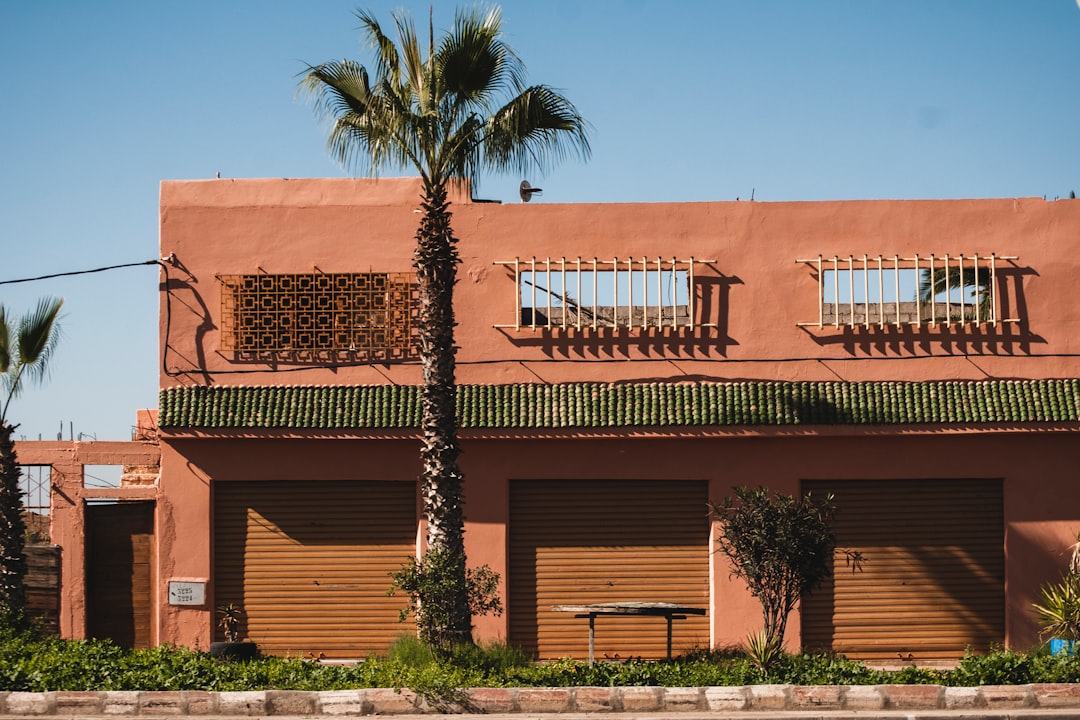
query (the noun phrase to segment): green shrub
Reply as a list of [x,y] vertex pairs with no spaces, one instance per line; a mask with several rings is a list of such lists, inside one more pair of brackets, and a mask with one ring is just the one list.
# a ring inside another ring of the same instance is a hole
[[735,487],[734,496],[710,505],[718,526],[717,542],[720,550],[730,560],[732,576],[743,579],[752,595],[761,603],[765,636],[758,646],[770,652],[760,658],[771,662],[784,639],[789,613],[829,576],[836,538],[831,525],[837,509],[831,495],[820,498],[809,495],[795,497],[771,492],[766,488]]
[[958,667],[948,674],[947,683],[951,685],[964,686],[1025,684],[1033,681],[1033,660],[1031,655],[1007,650],[998,650],[982,655],[966,652]]
[[1032,676],[1038,678],[1038,682],[1053,683],[1075,683],[1080,682],[1080,656],[1063,654],[1051,655],[1044,646],[1041,650],[1032,654]]
[[910,665],[899,670],[883,673],[881,682],[885,684],[947,684],[946,679],[949,672],[931,668],[926,668]]
[[[501,599],[498,594],[499,575],[486,565],[476,568],[464,568],[465,556],[442,547],[431,548],[421,559],[412,558],[397,571],[391,573],[392,583],[388,593],[393,595],[400,591],[408,596],[407,606],[400,612],[400,620],[404,622],[410,615],[414,616],[419,637],[439,656],[445,658],[452,654],[456,641],[453,629],[461,626],[457,614],[462,610],[457,603],[460,594],[464,591],[471,632],[471,618],[487,614],[500,615],[502,611]],[[458,587],[463,581],[465,588]]]
[[445,711],[468,709],[465,687],[668,686],[736,686],[764,683],[807,685],[939,684],[956,686],[1080,682],[1080,656],[1050,655],[1042,646],[1028,653],[1000,650],[983,654],[967,653],[955,669],[945,670],[909,666],[897,671],[874,670],[844,656],[832,654],[785,654],[765,670],[740,649],[696,650],[671,660],[586,663],[568,658],[533,664],[518,650],[501,643],[457,648],[449,659],[435,659],[416,638],[399,641],[385,658],[373,657],[353,665],[325,665],[298,658],[262,657],[246,663],[222,662],[201,651],[166,646],[127,652],[109,641],[87,640],[67,641],[44,636],[33,630],[0,627],[0,691],[101,690],[332,690],[369,687],[409,688]]
[[454,648],[449,661],[457,666],[469,668],[487,674],[499,674],[511,668],[530,666],[531,662],[530,658],[520,649],[501,642],[482,643],[463,645]]
[[412,666],[423,666],[437,661],[430,647],[414,634],[402,633],[388,649],[388,660]]
[[849,659],[842,655],[826,653],[819,654],[806,654],[784,655],[768,669],[764,682],[775,683],[809,685],[866,685],[883,683],[885,673],[868,668],[865,664]]

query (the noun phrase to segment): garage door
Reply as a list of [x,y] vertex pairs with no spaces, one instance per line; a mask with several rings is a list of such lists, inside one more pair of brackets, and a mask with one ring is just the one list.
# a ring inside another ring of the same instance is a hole
[[[588,620],[550,610],[553,605],[630,601],[672,602],[702,608],[708,608],[709,526],[706,483],[697,481],[515,481],[511,482],[510,547],[508,607],[510,642],[541,658],[588,656]],[[599,617],[596,621],[596,657],[663,657],[666,653],[666,624],[663,618]],[[709,622],[705,616],[690,616],[673,624],[673,653],[709,645]]]
[[[803,642],[807,648],[833,650],[856,658],[893,660],[958,659],[968,647],[979,652],[1004,643],[1004,612],[1003,501],[1001,480],[950,480],[818,481],[804,483],[804,489],[815,494],[833,492],[838,508],[835,525],[838,542],[833,578],[803,604]],[[861,570],[854,570],[847,564],[844,549],[862,554]]]
[[239,634],[257,642],[264,653],[337,658],[361,658],[376,652],[384,652],[401,632],[412,629],[398,622],[398,612],[406,604],[403,596],[387,597],[390,573],[400,568],[415,551],[416,526],[415,489],[411,482],[215,482],[215,601],[218,606],[235,602],[247,615]]

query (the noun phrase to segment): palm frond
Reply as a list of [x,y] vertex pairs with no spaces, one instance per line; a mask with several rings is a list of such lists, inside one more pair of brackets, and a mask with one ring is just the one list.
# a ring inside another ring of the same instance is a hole
[[379,23],[372,13],[360,10],[356,12],[356,16],[360,20],[362,25],[361,29],[365,32],[369,45],[375,52],[375,61],[374,65],[376,77],[389,78],[392,84],[396,86],[401,84],[400,61],[397,48],[393,41],[384,34]]
[[919,281],[919,293],[920,301],[924,303],[928,302],[934,297],[953,290],[966,289],[974,289],[977,295],[989,294],[991,278],[989,270],[985,268],[964,268],[962,272],[956,268],[951,267],[947,269],[939,268],[921,270]]
[[756,667],[763,672],[767,672],[775,666],[785,655],[782,639],[764,629],[755,633],[748,635],[746,643],[747,654]]
[[21,391],[24,380],[40,380],[47,375],[50,359],[60,338],[58,319],[63,303],[62,299],[42,298],[36,308],[22,317],[13,329],[4,312],[0,311],[0,342],[3,346],[1,362],[3,385],[6,397],[0,398],[0,423],[4,422],[9,404]]
[[576,154],[584,160],[591,152],[588,139],[588,126],[571,102],[553,89],[541,85],[528,88],[493,114],[488,123],[486,142],[482,145],[486,153],[484,166],[491,169],[510,167],[523,172],[531,165],[543,170],[553,161],[561,161],[571,154]]
[[57,322],[63,303],[62,299],[42,298],[34,310],[23,317],[18,326],[18,363],[26,368],[33,379],[43,377],[47,370],[50,358],[58,342],[60,334]]
[[484,13],[478,8],[458,10],[453,30],[443,39],[437,54],[437,63],[447,96],[456,107],[471,108],[486,113],[491,111],[491,102],[501,93],[519,93],[524,87],[524,65],[514,51],[501,40],[501,11],[496,7]]
[[435,103],[432,94],[434,90],[433,79],[417,35],[412,17],[404,13],[395,13],[394,17],[398,32],[398,54],[401,59],[402,71],[396,78],[389,78],[401,98],[409,97],[413,112],[422,115],[431,111]]
[[362,115],[366,113],[371,99],[371,92],[367,70],[361,64],[348,60],[330,62],[308,68],[301,82],[301,92],[310,96],[315,100],[317,112],[322,116],[332,118],[349,114]]
[[1041,602],[1031,605],[1041,624],[1040,630],[1043,635],[1058,639],[1075,640],[1080,639],[1080,575],[1068,572],[1060,582],[1045,585],[1040,589]]
[[6,374],[11,364],[11,331],[8,324],[4,307],[0,304],[0,374]]
[[534,165],[543,170],[551,163],[572,154],[589,157],[588,127],[569,100],[542,84],[524,89],[524,65],[502,38],[502,22],[500,10],[472,8],[457,11],[453,27],[435,45],[433,26],[426,54],[411,17],[403,12],[393,14],[398,37],[396,42],[387,36],[371,12],[356,13],[375,57],[367,70],[358,62],[342,61],[309,67],[299,86],[315,103],[317,113],[333,121],[328,140],[329,153],[343,165],[374,176],[385,166],[411,167],[418,171],[429,188],[467,179],[476,187],[481,171],[525,171]]

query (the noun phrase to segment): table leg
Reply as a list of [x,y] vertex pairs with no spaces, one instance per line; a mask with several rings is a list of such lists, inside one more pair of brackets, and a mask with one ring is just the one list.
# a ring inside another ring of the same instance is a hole
[[589,653],[588,657],[589,665],[592,666],[594,662],[594,643],[595,631],[594,626],[596,614],[590,612],[589,617]]
[[667,616],[667,659],[670,661],[672,657],[672,617],[669,613]]

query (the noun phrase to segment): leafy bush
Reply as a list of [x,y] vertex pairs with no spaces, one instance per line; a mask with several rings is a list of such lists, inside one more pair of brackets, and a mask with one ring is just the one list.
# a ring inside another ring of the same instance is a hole
[[720,550],[730,559],[733,576],[744,580],[753,596],[759,600],[763,611],[764,635],[761,645],[765,649],[782,644],[789,615],[801,599],[809,595],[831,572],[830,562],[837,541],[831,526],[836,510],[831,494],[820,499],[809,494],[798,498],[770,492],[767,488],[735,487],[735,496],[710,505],[719,527],[717,542]]
[[967,686],[1025,684],[1033,681],[1033,656],[1029,654],[1002,650],[983,655],[967,652],[958,667],[949,674],[949,684]]
[[401,633],[388,650],[388,659],[403,664],[419,667],[433,663],[436,659],[430,647],[419,639],[416,635],[408,633]]
[[490,613],[499,616],[503,610],[498,592],[500,576],[487,566],[468,569],[462,568],[466,557],[441,547],[431,548],[421,559],[412,558],[396,572],[391,573],[392,584],[388,594],[392,595],[400,590],[408,596],[408,604],[400,613],[400,620],[405,621],[411,613],[415,618],[419,637],[440,657],[447,658],[454,652],[455,634],[452,629],[460,626],[457,614],[460,610],[456,601],[460,593],[458,586],[463,580],[469,618]]

